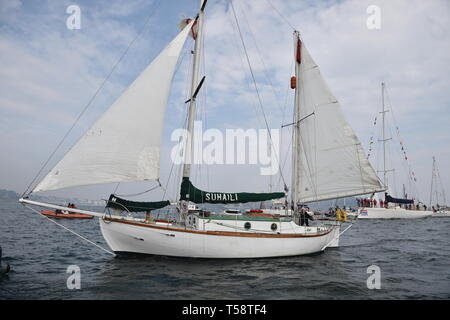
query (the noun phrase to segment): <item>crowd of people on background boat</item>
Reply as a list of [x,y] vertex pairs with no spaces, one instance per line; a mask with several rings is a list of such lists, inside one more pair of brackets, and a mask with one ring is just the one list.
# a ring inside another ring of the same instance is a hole
[[358,207],[378,207],[379,204],[380,209],[381,208],[386,207],[387,209],[387,202],[380,200],[378,204],[378,202],[376,199],[359,199],[359,198],[357,199]]
[[[388,202],[386,201],[380,200],[379,202],[375,199],[357,199],[358,207],[380,208],[388,208]],[[428,207],[424,204],[420,202],[413,204],[399,204],[400,207],[407,210],[422,210],[427,211]],[[436,212],[434,206],[432,211]]]

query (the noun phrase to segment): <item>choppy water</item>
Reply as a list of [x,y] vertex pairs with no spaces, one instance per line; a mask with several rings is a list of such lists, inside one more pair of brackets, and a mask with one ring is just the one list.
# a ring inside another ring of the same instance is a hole
[[[3,248],[3,261],[9,263],[12,269],[8,275],[0,279],[0,299],[450,299],[450,218],[432,218],[412,220],[360,221],[342,237],[340,249],[327,249],[324,253],[307,256],[265,259],[219,260],[187,259],[137,255],[112,257],[13,201],[2,201],[0,205],[0,244]],[[97,219],[87,220],[57,220],[59,222],[107,248],[100,232]],[[68,265],[78,265],[81,270],[81,290],[68,290],[66,283],[70,275],[66,272]],[[381,271],[381,289],[368,290],[366,282],[369,275],[366,268],[371,265],[377,265]]]

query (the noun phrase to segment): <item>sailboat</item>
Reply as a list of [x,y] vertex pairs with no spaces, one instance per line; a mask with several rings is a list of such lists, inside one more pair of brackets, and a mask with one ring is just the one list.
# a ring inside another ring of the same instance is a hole
[[430,200],[429,205],[433,212],[433,217],[450,217],[450,208],[446,204],[446,200],[445,191],[443,187],[442,182],[440,178],[439,170],[437,166],[435,157],[433,155],[432,174],[431,186],[430,195]]
[[[102,235],[114,253],[127,252],[169,256],[204,258],[253,258],[304,255],[323,251],[327,248],[339,246],[341,232],[339,224],[316,224],[312,226],[299,225],[296,218],[302,203],[371,193],[384,190],[365,154],[358,139],[344,117],[340,105],[326,84],[317,66],[300,37],[300,32],[294,31],[294,47],[295,75],[291,80],[295,85],[295,98],[293,130],[293,167],[291,196],[292,216],[275,216],[207,214],[201,210],[189,210],[189,205],[211,203],[234,204],[265,201],[287,197],[286,188],[284,192],[257,193],[229,193],[205,191],[195,187],[190,178],[191,165],[189,161],[184,162],[178,207],[179,215],[176,221],[157,221],[151,218],[149,212],[168,206],[170,201],[137,202],[124,199],[112,193],[108,200],[106,213],[77,209],[71,211],[98,217]],[[33,193],[66,188],[117,182],[151,181],[159,179],[160,143],[165,109],[173,77],[182,48],[189,35],[194,39],[193,67],[187,126],[187,130],[190,134],[186,140],[186,161],[193,152],[193,130],[196,107],[196,98],[205,78],[199,79],[206,0],[201,0],[197,18],[184,20],[182,30],[122,94],[29,194],[19,200],[22,204],[58,209],[65,207],[30,199]],[[134,217],[133,212],[147,212],[145,219]]]
[[[400,198],[394,198],[386,192],[384,194],[384,200],[372,202],[372,198],[367,201],[368,205],[358,208],[358,219],[415,219],[428,217],[432,215],[432,211],[419,210],[419,205],[414,199]],[[381,85],[382,91],[382,137],[381,141],[383,144],[383,184],[388,187],[387,173],[394,170],[386,170],[386,142],[391,139],[386,139],[385,120],[385,115],[388,111],[385,107],[385,101],[384,97],[385,93],[385,84],[384,81]]]

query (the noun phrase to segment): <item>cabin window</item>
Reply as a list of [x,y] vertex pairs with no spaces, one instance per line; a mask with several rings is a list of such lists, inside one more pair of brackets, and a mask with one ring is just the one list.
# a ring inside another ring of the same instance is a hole
[[250,222],[246,222],[244,225],[244,227],[247,231],[248,230],[252,227],[251,226]]
[[276,231],[277,229],[277,224],[276,223],[272,223],[271,225],[271,229],[272,231]]

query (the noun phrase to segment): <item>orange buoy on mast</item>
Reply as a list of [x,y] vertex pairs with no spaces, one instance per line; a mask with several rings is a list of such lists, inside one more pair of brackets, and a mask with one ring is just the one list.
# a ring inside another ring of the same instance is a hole
[[[296,53],[296,57],[295,57],[298,64],[301,64],[302,57],[301,56],[302,43],[300,39],[299,38],[297,42]],[[296,89],[297,87],[297,80],[296,76],[292,76],[291,79],[291,89]]]
[[297,87],[297,80],[295,76],[292,76],[291,79],[291,89],[296,89]]

